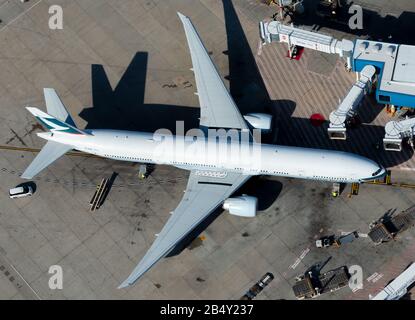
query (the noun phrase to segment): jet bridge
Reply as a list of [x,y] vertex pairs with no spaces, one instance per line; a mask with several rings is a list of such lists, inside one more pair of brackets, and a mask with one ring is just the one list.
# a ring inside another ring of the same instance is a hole
[[398,151],[398,152],[402,151],[402,143],[404,139],[408,139],[413,148],[414,144],[413,140],[415,133],[415,117],[407,118],[403,120],[399,121],[391,121],[386,124],[385,129],[385,136],[383,140],[384,146],[385,151]]
[[[402,107],[415,109],[415,65],[412,60],[415,55],[415,46],[405,45],[358,39],[353,42],[345,39],[341,40],[336,39],[331,36],[298,28],[293,25],[285,25],[278,21],[260,21],[260,35],[264,44],[275,42],[288,43],[291,58],[299,47],[308,48],[314,50],[331,54],[337,54],[347,61],[346,68],[357,73],[360,78],[353,86],[345,98],[340,103],[336,111],[332,112],[330,116],[330,124],[328,131],[330,139],[346,140],[346,126],[355,114],[357,108],[365,95],[371,91],[373,82],[377,82],[375,98],[379,104],[400,108]],[[401,151],[403,139],[408,139],[410,144],[414,147],[415,123],[415,118],[398,121],[391,121],[385,128],[386,134],[384,138],[384,149],[390,151]]]
[[260,21],[260,34],[264,44],[275,42],[287,43],[291,53],[296,46],[297,46],[331,54],[337,54],[341,57],[346,59],[347,63],[347,67],[350,71],[352,67],[352,60],[354,45],[352,41],[344,39],[342,40],[338,40],[330,36],[294,27],[293,25],[289,26],[285,25],[278,21],[272,21],[268,22]]
[[354,117],[357,113],[357,109],[366,94],[370,93],[377,69],[371,65],[366,65],[363,69],[357,82],[353,86],[341,103],[339,105],[337,109],[330,114],[330,124],[328,130],[329,139],[346,140],[347,137],[346,128],[348,121]]

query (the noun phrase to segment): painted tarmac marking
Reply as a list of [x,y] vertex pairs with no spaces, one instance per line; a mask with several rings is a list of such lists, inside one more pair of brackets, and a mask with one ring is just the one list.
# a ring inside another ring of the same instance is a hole
[[39,1],[25,11],[20,14],[12,20],[2,28],[1,27],[0,32],[2,31],[10,25],[16,21],[22,16],[26,14],[35,7],[40,4],[43,0],[39,0]]
[[378,274],[372,281],[372,283],[375,283],[379,280],[385,275],[382,274]]
[[379,274],[376,272],[370,276],[365,280],[368,282],[369,282]]
[[295,259],[297,260],[289,267],[292,268],[294,270],[301,262],[310,251],[310,248],[307,248],[307,249],[303,251],[299,258]]
[[261,41],[259,41],[257,53],[257,56],[261,56],[262,54],[262,50],[263,46]]
[[366,279],[368,283],[369,282],[376,283],[378,281],[384,276],[384,274],[375,272],[375,273],[371,275],[371,276]]
[[37,293],[23,277],[18,271],[8,260],[4,255],[0,254],[0,270],[16,288],[18,292],[25,296],[29,298],[34,298],[38,300],[42,300],[40,296]]

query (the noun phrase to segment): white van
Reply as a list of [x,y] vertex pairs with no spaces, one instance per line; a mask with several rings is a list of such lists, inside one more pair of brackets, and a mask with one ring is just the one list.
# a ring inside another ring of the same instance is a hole
[[21,198],[34,195],[33,194],[33,190],[31,186],[21,186],[23,187],[18,187],[10,190],[9,193],[10,198],[12,199]]

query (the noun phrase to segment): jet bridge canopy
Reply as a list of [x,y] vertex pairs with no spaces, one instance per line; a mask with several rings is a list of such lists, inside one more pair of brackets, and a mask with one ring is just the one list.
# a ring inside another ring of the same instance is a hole
[[322,52],[334,54],[338,54],[342,57],[346,57],[348,66],[351,69],[351,57],[353,54],[354,45],[352,41],[344,39],[342,40],[338,40],[331,36],[298,28],[293,26],[287,26],[278,21],[272,21],[270,22],[260,22],[260,31],[261,37],[264,43],[280,42],[287,43],[290,47],[294,45]]
[[384,149],[387,151],[402,151],[402,144],[404,139],[408,139],[413,145],[413,138],[415,134],[415,118],[409,118],[399,121],[391,121],[386,124],[385,129],[385,136],[383,140],[384,144]]

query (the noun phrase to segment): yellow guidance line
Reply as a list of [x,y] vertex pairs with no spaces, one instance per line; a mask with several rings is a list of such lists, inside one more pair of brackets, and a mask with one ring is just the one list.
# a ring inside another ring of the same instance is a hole
[[389,186],[403,188],[410,188],[415,189],[415,185],[411,184],[399,183],[393,183],[375,182],[365,182],[365,184],[378,185],[385,186]]

